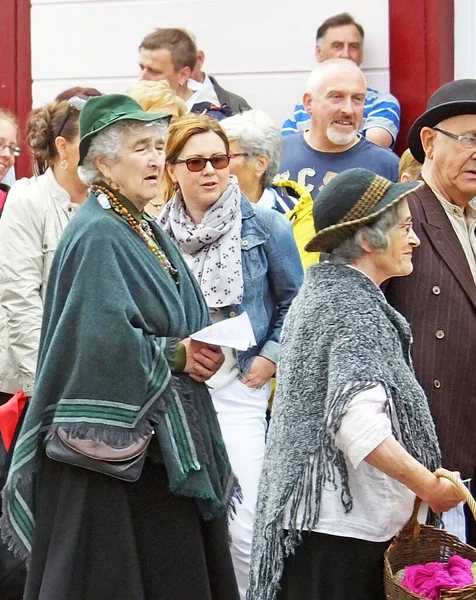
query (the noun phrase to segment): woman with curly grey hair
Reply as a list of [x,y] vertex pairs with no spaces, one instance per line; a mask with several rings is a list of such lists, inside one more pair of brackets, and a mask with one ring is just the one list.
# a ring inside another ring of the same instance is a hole
[[282,138],[280,131],[273,121],[265,112],[253,109],[222,120],[220,123],[230,142],[230,172],[237,177],[241,190],[250,201],[274,209],[283,214],[293,209],[299,198],[295,196],[287,195],[286,191],[273,185],[273,181],[278,172],[283,149]]
[[437,437],[425,394],[415,376],[410,356],[411,332],[407,320],[389,305],[379,287],[390,278],[410,275],[413,269],[412,254],[420,243],[412,228],[412,219],[406,196],[421,186],[421,182],[393,183],[364,169],[349,169],[328,183],[314,200],[315,237],[308,243],[307,250],[327,252],[330,260],[309,267],[304,282],[286,317],[281,340],[281,354],[288,359],[280,363],[273,413],[259,491],[252,552],[249,600],[264,600],[384,600],[383,577],[384,552],[395,535],[410,518],[417,495],[436,512],[450,510],[463,500],[456,486],[433,475],[441,460]]
[[156,195],[165,160],[164,148],[169,116],[144,112],[133,99],[116,93],[89,100],[80,113],[79,176],[89,186],[89,195],[63,235],[54,256],[46,297],[35,390],[15,449],[4,494],[5,508],[1,523],[2,533],[19,555],[30,560],[24,600],[145,600],[186,598],[191,589],[196,600],[237,600],[238,594],[228,543],[226,517],[238,492],[206,382],[223,364],[221,349],[189,339],[190,334],[210,324],[208,311],[199,287],[174,244],[144,212],[145,205]]

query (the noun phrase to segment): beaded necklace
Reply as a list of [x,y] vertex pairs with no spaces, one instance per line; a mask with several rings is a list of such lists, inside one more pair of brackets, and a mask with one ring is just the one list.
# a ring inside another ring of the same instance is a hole
[[146,219],[137,220],[126,207],[121,204],[112,191],[101,185],[95,185],[91,187],[91,192],[98,198],[103,194],[106,196],[112,209],[134,230],[137,232],[160,262],[163,267],[169,274],[177,286],[179,282],[178,271],[173,267],[165,253],[162,249],[151,228]]

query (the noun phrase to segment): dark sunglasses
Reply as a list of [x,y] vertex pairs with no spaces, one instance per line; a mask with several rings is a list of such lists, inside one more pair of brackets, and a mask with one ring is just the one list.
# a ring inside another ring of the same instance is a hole
[[68,100],[68,107],[66,111],[60,126],[56,137],[60,136],[73,110],[80,112],[86,103],[89,97],[83,96],[74,96]]
[[177,159],[174,164],[185,164],[188,170],[192,172],[198,172],[203,170],[209,161],[214,169],[220,170],[225,168],[229,166],[230,160],[230,155],[226,154],[217,154],[209,158],[201,157],[195,157],[187,159]]

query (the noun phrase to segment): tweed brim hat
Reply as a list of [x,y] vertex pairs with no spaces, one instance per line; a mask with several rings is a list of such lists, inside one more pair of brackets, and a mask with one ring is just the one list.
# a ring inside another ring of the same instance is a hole
[[423,181],[399,183],[394,183],[365,169],[355,168],[342,172],[329,182],[315,198],[313,209],[313,217],[316,234],[310,242],[304,247],[307,252],[324,252],[329,253],[364,226],[375,222],[383,213],[408,195],[424,185]]
[[420,163],[424,163],[425,155],[421,140],[420,134],[422,127],[435,127],[438,123],[455,116],[470,114],[476,114],[476,79],[461,79],[445,84],[435,91],[428,101],[427,110],[415,121],[410,130],[408,138],[408,145],[413,155]]
[[108,127],[116,123],[123,121],[133,121],[147,123],[162,121],[167,126],[172,115],[145,112],[137,102],[128,96],[120,94],[108,94],[89,98],[81,111],[79,121],[80,136],[79,153],[79,159],[78,166],[82,165],[87,154],[92,141],[96,135]]

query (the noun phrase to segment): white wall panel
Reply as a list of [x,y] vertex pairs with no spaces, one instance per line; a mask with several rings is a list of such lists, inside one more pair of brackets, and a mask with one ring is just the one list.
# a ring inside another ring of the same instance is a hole
[[474,0],[455,0],[454,6],[455,12],[455,45],[454,49],[455,69],[455,79],[468,78],[476,78],[476,5]]
[[316,0],[300,0],[298,4],[289,0],[132,0],[32,0],[32,65],[34,106],[41,105],[61,90],[74,85],[91,85],[103,91],[122,91],[138,77],[138,46],[143,37],[155,27],[184,27],[196,35],[198,45],[206,52],[206,70],[217,75],[222,85],[244,96],[252,106],[265,109],[280,123],[288,116],[296,102],[300,100],[308,73],[315,66],[314,41],[316,26],[330,15],[349,10],[363,25],[366,32],[366,57],[363,66],[369,85],[388,90],[388,2],[384,0],[334,0],[331,11]]

